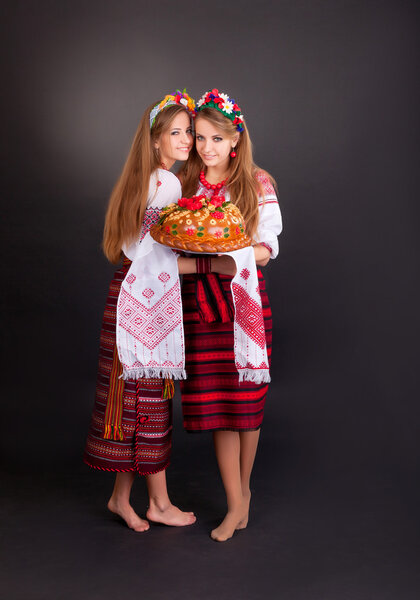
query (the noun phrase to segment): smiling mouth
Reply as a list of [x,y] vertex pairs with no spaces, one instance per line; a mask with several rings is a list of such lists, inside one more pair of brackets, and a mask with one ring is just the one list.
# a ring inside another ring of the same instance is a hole
[[205,159],[210,160],[215,158],[217,156],[213,155],[203,155]]

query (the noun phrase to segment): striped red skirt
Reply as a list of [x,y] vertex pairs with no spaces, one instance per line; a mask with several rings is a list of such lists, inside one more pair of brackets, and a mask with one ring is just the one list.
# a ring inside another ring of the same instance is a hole
[[[122,472],[136,471],[142,475],[155,473],[167,468],[170,461],[172,425],[172,400],[162,399],[163,383],[162,379],[141,379],[136,382],[119,380],[115,374],[120,366],[115,346],[116,342],[116,308],[121,284],[131,264],[126,258],[122,267],[117,270],[111,283],[105,309],[100,339],[99,365],[94,406],[84,454],[84,461],[91,467],[107,471]],[[113,410],[119,424],[116,439],[106,439],[106,426],[109,421],[110,407],[109,403],[110,389],[118,385],[122,385],[122,401]]]
[[[233,322],[217,322],[207,323],[200,318],[196,297],[196,277],[192,275],[184,275],[182,289],[187,379],[181,382],[183,416],[185,429],[189,432],[223,430],[250,431],[259,429],[262,423],[268,384],[257,384],[247,381],[239,383],[238,374],[234,361],[234,345]],[[272,316],[262,272],[258,269],[258,274],[265,327],[268,358],[271,365]],[[233,302],[230,288],[231,276],[219,276],[224,292],[233,309]]]

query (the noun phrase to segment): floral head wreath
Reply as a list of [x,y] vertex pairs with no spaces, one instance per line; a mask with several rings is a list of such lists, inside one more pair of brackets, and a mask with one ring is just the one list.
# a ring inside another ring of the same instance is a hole
[[183,91],[176,90],[175,94],[171,95],[166,95],[163,100],[153,107],[150,113],[150,129],[154,125],[157,114],[165,108],[169,106],[178,104],[185,107],[189,112],[191,117],[195,117],[195,101],[187,94],[185,87]]
[[228,95],[220,92],[216,89],[212,89],[211,91],[205,93],[197,103],[197,113],[205,107],[213,107],[220,111],[225,116],[231,120],[236,127],[237,131],[242,132],[244,128],[243,124],[244,118],[239,107],[234,100],[228,97]]

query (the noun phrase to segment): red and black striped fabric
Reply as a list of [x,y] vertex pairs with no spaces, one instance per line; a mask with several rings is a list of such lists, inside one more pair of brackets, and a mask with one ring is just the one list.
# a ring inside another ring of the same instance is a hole
[[105,308],[100,340],[99,364],[94,408],[84,454],[84,461],[91,467],[107,471],[122,472],[136,471],[142,475],[155,473],[167,468],[170,461],[172,425],[172,400],[162,399],[163,379],[142,379],[138,381],[124,381],[122,422],[123,440],[104,439],[105,416],[116,337],[116,308],[121,284],[131,264],[126,258],[122,267],[117,270],[111,283]]
[[[182,289],[187,379],[180,382],[181,386],[184,427],[189,432],[220,430],[249,431],[258,429],[262,423],[268,384],[257,384],[245,381],[239,384],[237,371],[234,361],[234,346],[233,321],[223,322],[206,322],[201,318],[196,295],[196,275],[184,275]],[[262,272],[258,269],[258,274],[265,327],[268,358],[271,365],[272,317]],[[232,311],[233,303],[230,287],[231,277],[218,275]]]

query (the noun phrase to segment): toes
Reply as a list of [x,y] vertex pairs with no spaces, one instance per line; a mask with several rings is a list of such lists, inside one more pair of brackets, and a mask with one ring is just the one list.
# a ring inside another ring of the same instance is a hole
[[215,534],[212,532],[210,537],[215,541],[218,542],[224,542],[231,538],[233,536],[229,536],[227,537],[216,534]]
[[131,529],[132,529],[137,532],[141,532],[146,531],[150,528],[150,526],[148,522],[143,520],[140,520],[140,521],[129,524],[127,523]]
[[196,518],[191,516],[188,516],[188,518],[182,520],[181,525],[190,525],[196,522]]
[[150,526],[138,526],[134,528],[133,529],[137,532],[144,532],[149,530]]

